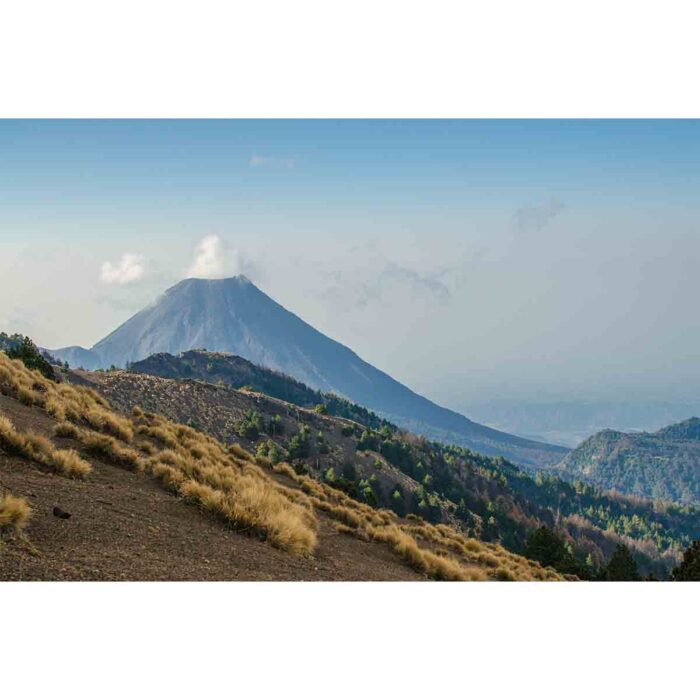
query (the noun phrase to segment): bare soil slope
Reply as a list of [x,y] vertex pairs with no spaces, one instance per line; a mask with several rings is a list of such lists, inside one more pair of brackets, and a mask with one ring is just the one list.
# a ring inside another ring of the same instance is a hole
[[[426,580],[425,576],[414,571],[381,543],[365,542],[337,531],[329,517],[320,515],[318,544],[312,558],[294,556],[260,540],[225,527],[141,474],[130,472],[102,461],[92,460],[94,471],[87,481],[70,480],[51,473],[26,460],[0,454],[0,485],[11,492],[26,497],[33,511],[27,542],[19,538],[8,538],[0,547],[0,580],[7,580],[306,580]],[[11,419],[17,428],[51,436],[54,420],[8,397],[0,396],[0,411]],[[58,447],[76,447],[73,440],[53,438]],[[55,506],[72,515],[65,520],[52,515]]]

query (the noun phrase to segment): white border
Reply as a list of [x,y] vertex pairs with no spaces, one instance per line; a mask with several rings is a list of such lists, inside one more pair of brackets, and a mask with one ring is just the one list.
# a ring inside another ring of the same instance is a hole
[[700,117],[697,83],[697,4],[689,1],[591,0],[584,2],[492,0],[488,2],[434,0],[430,3],[407,0],[356,0],[350,4],[317,0],[200,1],[196,3],[158,0],[63,0],[38,0],[4,5],[1,17],[2,114],[8,117],[511,117]]
[[685,697],[695,685],[699,621],[696,584],[287,584],[241,583],[237,584],[65,584],[1,585],[2,629],[0,636],[3,697],[110,698],[304,697],[321,699],[478,697],[559,699]]

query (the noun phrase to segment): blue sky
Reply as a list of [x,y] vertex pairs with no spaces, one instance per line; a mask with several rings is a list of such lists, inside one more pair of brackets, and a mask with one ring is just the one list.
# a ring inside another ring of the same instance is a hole
[[[700,154],[700,127],[696,121],[337,121],[108,121],[4,121],[0,128],[1,177],[3,208],[17,209],[27,203],[47,205],[60,203],[104,207],[130,203],[141,208],[154,197],[153,207],[169,202],[180,207],[208,206],[221,213],[240,202],[259,207],[275,196],[279,204],[298,208],[359,205],[407,207],[516,202],[555,189],[586,202],[605,204],[612,196],[624,198],[644,192],[657,204],[693,196],[700,175],[697,165]],[[250,159],[259,156],[258,167],[250,167]],[[171,200],[186,196],[188,203]]]
[[[666,397],[700,389],[699,334],[691,325],[700,288],[695,272],[700,256],[697,203],[700,189],[700,121],[176,121],[7,121],[0,122],[0,283],[2,328],[31,332],[43,345],[92,344],[188,272],[202,238],[217,235],[222,272],[244,272],[280,302],[390,373],[434,397],[456,405],[463,397],[476,395],[648,392]],[[135,267],[121,278],[125,254]]]

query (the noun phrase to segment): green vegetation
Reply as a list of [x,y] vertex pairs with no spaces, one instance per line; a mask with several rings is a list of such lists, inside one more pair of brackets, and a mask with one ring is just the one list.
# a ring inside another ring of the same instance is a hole
[[287,447],[287,457],[290,461],[303,459],[309,456],[310,448],[309,428],[303,424],[298,433],[291,437]]
[[261,416],[256,412],[252,411],[248,411],[242,419],[235,425],[236,434],[241,438],[249,440],[257,440],[264,431],[263,422]]
[[685,504],[700,505],[700,418],[691,418],[680,423],[666,427],[654,433],[634,433],[628,434],[610,430],[599,432],[586,440],[562,460],[556,468],[558,474],[569,479],[580,479],[602,488],[613,488],[630,495]]
[[629,550],[625,545],[619,544],[616,549],[607,565],[602,572],[601,576],[602,580],[611,581],[639,581],[641,578],[638,567]]
[[672,579],[676,581],[700,581],[700,540],[695,540],[685,552],[682,561],[672,572]]
[[45,377],[52,380],[55,379],[55,374],[54,369],[50,361],[50,356],[42,354],[32,340],[28,337],[23,337],[18,335],[10,336],[0,332],[0,349],[5,351],[9,358],[21,360],[28,369],[34,369],[38,371]]
[[571,545],[555,532],[546,526],[541,526],[532,532],[528,537],[524,553],[526,557],[537,561],[546,567],[552,567],[563,573],[570,573],[582,579],[591,579],[592,572],[585,562],[574,555]]

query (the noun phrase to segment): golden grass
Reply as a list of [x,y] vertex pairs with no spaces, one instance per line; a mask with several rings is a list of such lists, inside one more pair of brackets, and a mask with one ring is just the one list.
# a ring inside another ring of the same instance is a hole
[[56,449],[52,442],[46,437],[30,432],[23,432],[17,431],[9,419],[4,416],[0,415],[0,446],[7,451],[37,462],[64,476],[76,478],[84,478],[91,472],[92,468],[90,464],[84,460],[73,450],[62,450]]
[[466,537],[456,530],[444,524],[431,525],[417,515],[402,521],[391,511],[375,509],[366,504],[357,502],[343,492],[303,475],[299,475],[287,464],[282,462],[274,466],[274,470],[295,481],[310,498],[315,508],[326,513],[334,520],[336,531],[365,540],[372,540],[386,544],[411,567],[433,579],[458,581],[507,580],[561,580],[561,575],[508,551],[498,545],[486,543]]
[[455,560],[420,547],[413,537],[396,525],[381,527],[368,527],[368,533],[372,539],[388,543],[396,553],[414,568],[425,573],[430,577],[440,580],[463,581],[482,581],[488,578],[483,569],[474,566],[468,567]]
[[241,459],[248,461],[254,461],[254,457],[247,451],[237,443],[231,443],[228,448],[231,454]]
[[77,439],[79,435],[79,431],[78,427],[71,423],[65,421],[55,424],[53,431],[55,436],[60,437],[66,438]]
[[[75,440],[84,451],[105,461],[130,470],[147,472],[169,489],[188,499],[238,529],[256,533],[275,545],[296,554],[311,554],[316,544],[317,523],[311,503],[307,497],[280,484],[261,469],[249,453],[236,445],[226,448],[215,440],[187,426],[175,424],[159,416],[135,408],[132,417],[122,416],[111,411],[107,402],[94,391],[85,387],[53,383],[0,353],[0,392],[40,407],[59,421],[53,430],[56,436]],[[68,476],[84,476],[91,467],[73,450],[56,450],[50,440],[41,436],[18,433],[8,420],[0,424],[0,443],[20,454],[40,462]],[[143,438],[135,443],[136,433]]]
[[143,471],[143,459],[138,451],[122,445],[116,438],[87,429],[79,430],[77,439],[79,440],[87,452],[106,461],[131,470],[139,471]]
[[14,496],[8,493],[0,497],[0,531],[3,531],[12,529],[18,532],[26,527],[31,517],[32,511],[26,499]]
[[103,408],[99,407],[88,410],[84,413],[84,417],[88,424],[94,429],[111,435],[123,441],[128,443],[132,442],[134,435],[133,428],[128,420],[116,414],[109,412]]
[[66,476],[78,478],[84,478],[92,471],[92,467],[90,463],[80,457],[80,455],[73,449],[67,450],[55,450],[51,458],[53,467],[62,474]]

